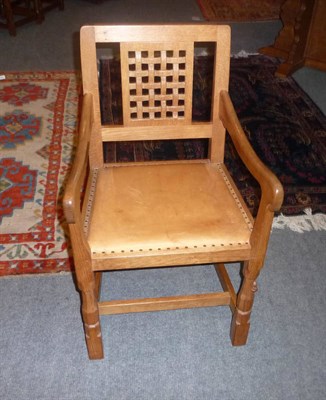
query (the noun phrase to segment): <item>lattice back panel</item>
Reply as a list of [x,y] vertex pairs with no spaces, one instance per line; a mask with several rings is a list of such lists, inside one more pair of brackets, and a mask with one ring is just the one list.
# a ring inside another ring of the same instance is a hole
[[191,122],[193,67],[193,47],[181,43],[175,44],[166,44],[121,43],[121,63],[124,125],[140,125],[183,124]]

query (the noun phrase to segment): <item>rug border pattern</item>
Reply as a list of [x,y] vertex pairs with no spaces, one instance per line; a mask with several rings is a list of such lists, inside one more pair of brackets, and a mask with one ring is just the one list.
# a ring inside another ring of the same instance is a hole
[[[8,261],[0,261],[0,276],[19,274],[58,272],[70,270],[72,266],[72,256],[61,258],[47,258],[53,246],[56,230],[56,218],[53,218],[53,214],[57,215],[57,203],[59,191],[58,182],[60,171],[57,165],[62,163],[62,148],[63,144],[62,131],[64,128],[66,97],[73,79],[75,80],[76,88],[76,95],[78,96],[80,85],[80,72],[69,70],[67,71],[56,71],[46,72],[42,71],[10,72],[4,72],[0,74],[6,76],[5,81],[0,82],[10,83],[18,80],[21,82],[52,82],[56,80],[60,81],[55,106],[53,109],[53,120],[47,123],[51,123],[52,136],[49,144],[50,154],[48,161],[47,176],[43,178],[46,183],[44,197],[43,196],[42,224],[38,226],[36,231],[13,234],[0,234],[0,244],[16,244],[22,247],[28,246],[31,243],[41,244],[37,247],[38,253],[37,259],[16,259]],[[67,244],[62,241],[61,251],[67,250]],[[35,248],[31,250],[35,253]]]

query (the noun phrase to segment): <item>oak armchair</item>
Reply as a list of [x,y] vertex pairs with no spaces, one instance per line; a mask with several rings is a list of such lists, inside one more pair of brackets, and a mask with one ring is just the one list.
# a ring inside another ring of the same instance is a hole
[[[247,339],[257,277],[264,263],[274,212],[280,208],[284,192],[279,181],[259,159],[251,147],[241,127],[228,93],[230,50],[230,27],[209,24],[168,25],[101,26],[84,26],[81,30],[81,53],[83,88],[83,100],[77,151],[64,196],[64,212],[70,231],[77,283],[81,294],[83,321],[89,357],[94,360],[104,357],[99,315],[225,305],[230,307],[232,315],[231,340],[233,345],[244,345]],[[214,264],[224,292],[170,297],[98,301],[102,271],[127,270],[161,267],[175,267],[196,264]],[[181,139],[206,137],[209,141],[209,156],[203,160],[105,164],[103,160],[103,142],[136,140]],[[101,126],[96,49],[96,43],[120,43],[123,125]],[[211,114],[211,122],[195,123],[191,119],[194,46],[195,42],[213,42],[215,46],[214,77]],[[262,194],[256,219],[251,215],[224,164],[224,146],[226,129],[230,135],[236,149],[248,169],[260,184]],[[225,267],[225,262],[243,262],[243,280],[239,293],[235,292]],[[86,189],[82,192],[86,180]]]

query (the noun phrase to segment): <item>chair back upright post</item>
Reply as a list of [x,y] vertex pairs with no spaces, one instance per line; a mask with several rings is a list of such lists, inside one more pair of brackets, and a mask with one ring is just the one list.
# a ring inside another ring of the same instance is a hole
[[103,167],[103,153],[102,149],[101,126],[100,101],[99,95],[97,63],[96,42],[95,31],[94,27],[88,26],[81,28],[80,35],[81,69],[82,75],[83,95],[92,94],[93,110],[93,124],[90,137],[89,157],[90,169],[97,169]]
[[[104,26],[84,26],[81,30],[81,50],[83,85],[84,94],[91,93],[93,97],[94,117],[94,125],[90,145],[90,168],[101,168],[103,161],[102,141],[152,140],[209,138],[209,158],[214,162],[222,163],[224,154],[225,130],[219,118],[220,91],[228,90],[230,59],[230,30],[229,26],[204,25],[172,25],[166,24],[163,29],[160,25]],[[120,43],[121,76],[123,115],[123,126],[102,126],[101,122],[96,45],[98,43]],[[211,122],[193,123],[192,118],[193,74],[195,43],[215,43],[215,54]]]

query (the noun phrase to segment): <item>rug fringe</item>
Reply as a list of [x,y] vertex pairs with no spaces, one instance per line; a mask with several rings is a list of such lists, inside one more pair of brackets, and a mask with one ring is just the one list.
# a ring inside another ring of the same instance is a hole
[[312,214],[312,209],[308,208],[304,210],[305,214],[297,216],[285,216],[282,214],[274,218],[272,227],[276,229],[283,229],[288,228],[293,231],[299,233],[303,233],[309,231],[326,231],[326,215],[318,213],[319,214]]
[[246,50],[243,50],[239,51],[239,52],[235,54],[231,54],[231,57],[234,58],[249,58],[247,57],[257,55],[260,53],[251,53],[244,51]]

